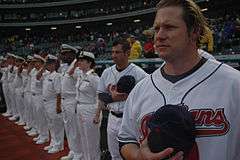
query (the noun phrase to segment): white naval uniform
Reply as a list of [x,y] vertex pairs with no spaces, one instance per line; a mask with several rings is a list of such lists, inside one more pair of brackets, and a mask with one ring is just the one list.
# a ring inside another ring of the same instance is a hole
[[[134,77],[136,81],[136,83],[143,79],[143,78],[147,76],[147,73],[139,67],[134,64],[130,63],[128,67],[122,71],[121,72],[117,71],[116,66],[117,65],[114,65],[104,70],[100,79],[99,85],[98,88],[98,93],[107,92],[108,85],[111,84],[116,85],[118,81],[122,76],[126,75],[130,75]],[[117,139],[117,137],[122,120],[122,118],[119,118],[110,113],[108,119],[107,133],[108,137],[108,148],[111,154],[112,160],[120,160],[122,159],[119,152],[119,147]],[[108,108],[109,107],[111,112],[112,111],[118,113],[122,113],[123,111],[125,101],[121,101],[123,102],[115,102],[108,104]]]
[[63,124],[62,115],[61,113],[57,114],[56,110],[57,100],[57,95],[61,93],[61,78],[60,74],[55,71],[54,72],[43,75],[43,101],[45,110],[47,114],[47,120],[48,126],[50,131],[51,141],[50,145],[54,148],[59,149],[57,150],[62,150],[64,146],[64,128]]
[[11,69],[9,70],[8,75],[8,84],[9,90],[10,104],[12,113],[14,117],[19,117],[16,106],[16,99],[15,101],[16,96],[15,92],[14,81],[17,70],[16,65],[15,67],[14,65],[13,70],[14,71],[10,72]]
[[[34,132],[38,132],[39,131],[38,128],[39,126],[38,121],[39,123],[38,119],[38,116],[37,109],[35,105],[34,99],[37,99],[33,97],[38,96],[40,96],[42,94],[39,87],[40,86],[36,87],[36,76],[38,72],[36,68],[33,68],[30,73],[31,81],[30,85],[31,91],[31,98],[30,105],[32,108],[31,112],[32,111],[31,115],[32,113],[31,125],[32,129],[30,129]],[[39,86],[39,83],[38,84]]]
[[33,112],[32,99],[31,84],[31,74],[32,70],[30,73],[26,75],[26,86],[24,88],[24,102],[25,108],[24,115],[25,113],[26,126],[30,128],[34,127],[33,126]]
[[160,69],[158,69],[152,74],[152,78],[149,76],[139,83],[133,90],[126,101],[123,120],[119,135],[119,141],[123,143],[138,143],[145,139],[148,134],[148,130],[146,126],[146,122],[152,113],[165,104],[176,104],[183,103],[188,106],[190,111],[193,115],[195,120],[197,132],[197,136],[196,140],[198,149],[195,147],[195,154],[191,154],[194,160],[235,160],[240,159],[240,141],[238,141],[240,133],[240,128],[239,124],[240,118],[240,101],[239,97],[240,93],[240,72],[223,63],[220,67],[220,62],[213,60],[209,60],[196,71],[190,75],[174,83],[167,80],[161,75]]
[[24,121],[27,126],[27,120],[26,109],[27,107],[25,103],[25,96],[24,98],[25,94],[25,89],[27,85],[28,81],[27,69],[23,69],[22,74],[21,72],[22,82],[22,88],[21,93],[22,91],[21,95],[22,93],[22,102],[24,107],[23,108],[22,114],[24,115],[22,115],[23,123]]
[[93,72],[93,70],[89,70],[88,72],[84,73],[83,73],[77,68],[75,71],[79,70],[81,74],[77,74],[76,94],[77,92],[76,99],[78,103],[77,106],[78,123],[78,127],[80,134],[82,142],[82,146],[83,154],[83,159],[86,160],[100,160],[100,124],[94,124],[93,121],[97,108],[97,87],[99,82],[99,78],[98,75]]
[[22,87],[23,83],[21,75],[20,76],[17,72],[15,75],[14,81],[13,84],[14,82],[15,93],[16,97],[15,95],[16,112],[17,110],[19,117],[19,122],[23,122],[24,106],[23,102]]
[[42,79],[38,80],[37,81],[37,77],[36,77],[39,71],[40,70],[36,70],[32,73],[31,82],[32,102],[32,106],[35,111],[35,114],[33,114],[35,119],[37,132],[38,132],[40,140],[47,140],[49,137],[48,126],[46,125],[47,123],[47,118],[46,111],[43,105],[43,81]]
[[11,114],[10,102],[9,93],[8,81],[8,77],[9,67],[3,67],[5,68],[1,68],[2,75],[1,79],[3,92],[6,104],[7,111],[6,112],[6,113]]
[[61,100],[63,116],[64,126],[68,144],[70,151],[70,152],[74,153],[74,156],[78,156],[81,157],[82,155],[81,142],[80,137],[81,139],[80,134],[77,128],[77,116],[76,112],[77,102],[75,98],[76,96],[76,89],[75,84],[76,86],[76,81],[71,75],[70,77],[68,73],[72,66],[73,65],[62,64],[61,73],[61,94],[62,100]]

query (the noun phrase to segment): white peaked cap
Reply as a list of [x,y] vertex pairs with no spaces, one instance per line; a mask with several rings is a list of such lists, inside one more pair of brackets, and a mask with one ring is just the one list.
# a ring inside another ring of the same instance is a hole
[[82,51],[79,56],[79,58],[85,57],[89,57],[90,58],[95,59],[95,57],[93,53],[92,52]]
[[56,60],[59,59],[55,56],[51,54],[48,54],[47,58],[52,60]]
[[33,54],[35,55],[32,57],[42,60],[44,62],[46,62],[46,60],[41,56],[37,54]]
[[24,61],[26,60],[22,57],[17,55],[15,55],[15,58],[20,60]]
[[28,55],[27,58],[28,60],[32,60],[34,58],[30,55]]
[[75,51],[73,52],[78,53],[78,49],[70,45],[66,44],[62,44],[61,47],[61,52],[68,51]]
[[7,55],[7,56],[14,57],[15,59],[15,55],[8,52]]

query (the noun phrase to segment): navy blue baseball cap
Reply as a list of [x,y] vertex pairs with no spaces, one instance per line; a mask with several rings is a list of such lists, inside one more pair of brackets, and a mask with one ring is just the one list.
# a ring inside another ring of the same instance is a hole
[[195,125],[193,117],[191,113],[189,112],[187,107],[183,105],[173,105],[169,104],[161,107],[155,112],[147,123],[148,128],[150,129],[150,133],[148,137],[148,143],[149,147],[152,152],[159,152],[169,147],[174,148],[175,152],[182,151],[186,154],[191,150],[195,142]]

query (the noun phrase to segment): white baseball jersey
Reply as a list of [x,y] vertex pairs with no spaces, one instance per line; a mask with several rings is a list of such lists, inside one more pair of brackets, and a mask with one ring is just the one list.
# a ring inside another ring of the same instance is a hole
[[[114,65],[104,70],[100,79],[100,80],[97,91],[99,93],[104,93],[102,92],[108,93],[108,91],[107,89],[109,84],[116,85],[118,81],[122,76],[126,75],[130,75],[134,77],[136,81],[136,83],[143,79],[143,78],[147,76],[147,73],[142,69],[136,65],[132,63],[130,63],[128,67],[122,71],[121,72],[117,71],[116,66],[117,65]],[[110,107],[112,111],[121,112],[123,112],[124,103],[125,101],[123,102],[116,102],[109,104],[109,108]]]
[[156,70],[151,76],[149,76],[139,83],[133,90],[126,101],[122,125],[119,134],[118,142],[129,143],[137,143],[142,141],[148,134],[146,123],[150,115],[163,105],[168,104],[178,104],[183,103],[189,107],[189,111],[194,115],[197,132],[197,136],[196,140],[198,149],[196,148],[195,153],[199,153],[192,156],[197,160],[235,160],[240,159],[240,143],[239,139],[240,133],[240,101],[239,97],[240,93],[240,72],[225,64],[222,64],[215,60],[209,60],[196,71],[190,75],[174,83],[172,83],[164,78],[161,74],[160,69]]
[[207,52],[201,49],[198,49],[198,51],[199,55],[200,55],[205,58],[208,59],[216,60],[216,58],[214,56]]

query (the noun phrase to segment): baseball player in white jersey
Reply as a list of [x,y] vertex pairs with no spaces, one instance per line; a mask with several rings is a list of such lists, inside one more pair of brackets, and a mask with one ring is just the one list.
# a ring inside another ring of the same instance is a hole
[[[108,144],[108,148],[110,152],[111,156],[113,160],[118,160],[122,159],[119,152],[119,147],[117,139],[117,137],[122,120],[122,117],[125,100],[126,100],[127,96],[125,93],[119,93],[115,91],[113,92],[108,89],[112,87],[110,86],[116,85],[118,81],[122,76],[126,75],[130,75],[134,77],[137,83],[147,75],[147,73],[139,67],[134,64],[128,62],[128,58],[130,47],[130,45],[128,41],[121,38],[115,41],[114,41],[112,49],[112,58],[115,63],[116,64],[104,70],[100,79],[99,85],[97,90],[98,94],[106,93],[110,94],[112,99],[113,99],[112,103],[109,103],[108,106],[110,112],[108,120],[107,132]],[[97,120],[99,115],[99,111],[96,115],[96,119],[94,120]]]
[[136,86],[130,94],[125,104],[125,108],[123,116],[123,120],[119,134],[118,140],[119,140],[123,157],[128,160],[165,159],[173,152],[173,148],[169,148],[157,153],[152,153],[148,147],[147,142],[149,131],[146,124],[153,113],[163,106],[168,104],[176,105],[181,104],[187,107],[192,114],[195,121],[196,131],[196,143],[189,154],[184,155],[181,151],[177,153],[171,159],[177,160],[181,159],[192,160],[233,160],[240,159],[240,142],[237,140],[240,133],[239,124],[238,126],[240,112],[239,107],[240,101],[238,97],[240,90],[240,73],[229,66],[216,61],[199,56],[197,44],[200,38],[204,35],[207,24],[200,10],[194,2],[190,0],[181,1],[177,0],[161,0],[157,6],[157,11],[154,23],[155,35],[155,48],[165,63],[151,75],[147,77]]
[[74,66],[76,55],[78,51],[76,48],[66,44],[62,44],[61,52],[60,54],[60,58],[63,62],[61,70],[61,82],[62,80],[61,89],[61,97],[62,97],[61,101],[63,116],[64,126],[66,134],[68,145],[70,150],[68,155],[61,158],[61,160],[66,160],[75,158],[76,159],[80,159],[82,156],[81,144],[80,139],[80,134],[78,133],[77,124],[77,116],[76,112],[77,102],[75,98],[76,96],[76,80],[72,78],[74,77],[68,75],[69,70]]
[[[69,71],[69,75],[71,75],[77,80],[76,87],[77,112],[78,118],[78,122],[77,120],[79,132],[81,137],[83,157],[84,160],[100,160],[100,124],[94,124],[93,121],[97,108],[97,88],[99,80],[98,76],[93,69],[95,65],[95,58],[94,54],[90,52],[82,51],[79,56],[73,68]],[[76,160],[78,159],[73,159]]]
[[44,107],[46,111],[47,115],[47,120],[48,126],[50,131],[51,139],[50,145],[45,147],[44,150],[48,150],[48,153],[56,153],[64,149],[64,129],[62,117],[61,112],[61,94],[60,96],[61,90],[61,74],[56,72],[58,64],[57,57],[48,54],[46,62],[45,67],[43,67],[37,75],[37,79],[43,79],[43,99]]

